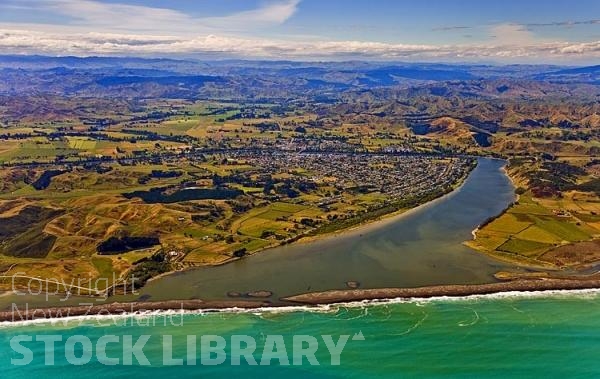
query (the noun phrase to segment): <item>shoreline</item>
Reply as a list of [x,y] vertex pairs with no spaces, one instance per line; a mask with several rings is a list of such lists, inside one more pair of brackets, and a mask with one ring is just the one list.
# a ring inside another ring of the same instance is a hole
[[453,186],[452,190],[441,195],[429,201],[427,201],[411,208],[406,208],[400,209],[394,212],[388,213],[373,219],[361,222],[355,225],[350,227],[319,235],[302,237],[293,243],[308,243],[328,238],[332,238],[354,233],[365,232],[382,227],[389,223],[394,222],[410,215],[416,212],[426,208],[436,203],[454,195],[461,190],[479,164],[479,161],[475,158],[477,164],[459,181]]
[[389,288],[367,289],[335,290],[307,293],[281,298],[279,303],[263,300],[204,301],[200,300],[175,300],[151,302],[131,302],[86,306],[30,308],[26,305],[19,307],[13,304],[11,311],[0,311],[0,322],[14,323],[78,318],[146,316],[151,312],[170,312],[170,314],[178,314],[186,312],[191,314],[195,311],[214,312],[260,312],[268,310],[300,310],[304,311],[317,310],[321,307],[334,305],[347,306],[358,303],[366,306],[370,302],[381,302],[395,300],[409,301],[440,298],[447,299],[458,299],[478,296],[508,294],[514,295],[531,293],[552,294],[558,291],[600,290],[600,279],[586,280],[560,279],[548,279],[544,278],[485,284],[444,285],[410,288]]
[[334,290],[302,294],[283,298],[282,300],[299,304],[310,305],[317,305],[370,300],[381,300],[398,298],[411,299],[419,298],[424,299],[436,297],[447,297],[451,298],[508,293],[519,293],[600,289],[600,280],[596,279],[592,280],[552,279],[544,278],[540,279],[523,279],[505,282],[482,284],[452,285],[445,285],[411,288],[390,288],[372,289]]

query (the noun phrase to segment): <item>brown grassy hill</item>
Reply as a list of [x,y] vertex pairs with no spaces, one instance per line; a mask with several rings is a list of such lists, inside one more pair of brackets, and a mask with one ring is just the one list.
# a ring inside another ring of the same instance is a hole
[[20,202],[4,202],[4,211],[0,216],[0,253],[9,256],[17,257],[38,258],[47,256],[54,244],[56,237],[44,231],[46,224],[51,220],[63,213],[63,210]]
[[443,135],[448,137],[465,138],[469,138],[472,134],[471,127],[462,121],[449,117],[443,117],[433,120],[430,125],[429,134],[439,135]]

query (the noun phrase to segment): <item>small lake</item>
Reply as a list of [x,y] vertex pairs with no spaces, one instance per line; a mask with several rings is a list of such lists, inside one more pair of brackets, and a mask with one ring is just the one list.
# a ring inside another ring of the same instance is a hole
[[223,266],[202,268],[174,274],[150,283],[141,292],[154,300],[181,298],[225,299],[229,290],[244,293],[265,289],[274,293],[273,299],[299,293],[332,289],[345,289],[348,281],[360,282],[361,288],[394,287],[413,287],[430,285],[483,283],[495,281],[493,274],[509,266],[478,253],[461,244],[471,238],[471,232],[484,220],[498,214],[514,200],[514,187],[503,171],[504,160],[479,159],[479,163],[461,188],[446,196],[416,209],[405,215],[312,242],[287,245],[267,250],[250,257]]

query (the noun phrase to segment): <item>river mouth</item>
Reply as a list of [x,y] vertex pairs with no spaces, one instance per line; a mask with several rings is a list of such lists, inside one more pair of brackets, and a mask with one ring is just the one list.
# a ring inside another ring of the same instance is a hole
[[271,300],[300,293],[348,288],[357,285],[361,288],[414,287],[449,284],[478,284],[495,282],[494,273],[514,266],[494,260],[463,245],[463,242],[472,238],[472,230],[485,220],[500,213],[515,199],[513,185],[503,170],[505,162],[500,160],[480,158],[476,167],[461,187],[449,195],[418,208],[406,215],[312,242],[287,245],[267,250],[250,257],[221,266],[200,268],[173,274],[149,283],[141,292],[145,299],[157,300],[198,298],[208,300],[225,300],[232,293],[243,294],[262,290],[272,292]]
[[[451,193],[399,216],[310,242],[279,246],[221,266],[205,267],[174,273],[151,281],[135,295],[109,297],[110,302],[155,301],[199,299],[210,301],[243,300],[269,301],[274,305],[284,304],[278,299],[304,293],[346,289],[407,288],[459,284],[483,284],[497,282],[494,273],[517,267],[493,259],[462,244],[472,238],[472,231],[485,220],[500,213],[515,200],[514,187],[503,169],[506,161],[479,157],[477,165],[461,187]],[[44,296],[10,296],[0,297],[0,308],[10,307],[10,303],[27,304],[31,307],[65,306],[90,301],[73,296],[66,301]],[[253,293],[261,296],[242,299]]]

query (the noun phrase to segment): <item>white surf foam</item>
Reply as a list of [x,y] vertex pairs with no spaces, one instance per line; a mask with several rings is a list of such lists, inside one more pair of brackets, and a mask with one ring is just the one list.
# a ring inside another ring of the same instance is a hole
[[124,319],[141,319],[150,317],[193,316],[208,316],[216,314],[246,314],[260,316],[267,314],[278,314],[307,312],[316,313],[337,313],[340,309],[374,307],[397,304],[415,304],[419,306],[425,306],[429,303],[489,301],[515,299],[541,299],[548,298],[552,299],[567,298],[598,299],[600,295],[600,289],[583,289],[579,290],[515,291],[502,292],[491,294],[460,296],[441,296],[425,298],[401,298],[366,300],[317,305],[282,306],[272,307],[208,309],[194,310],[161,310],[105,315],[70,316],[50,319],[22,320],[0,322],[0,328],[6,328],[36,326],[44,326],[77,327],[83,323],[87,326],[94,326],[94,322],[101,326],[111,325],[106,321],[112,321],[116,326],[118,321],[123,322]]

